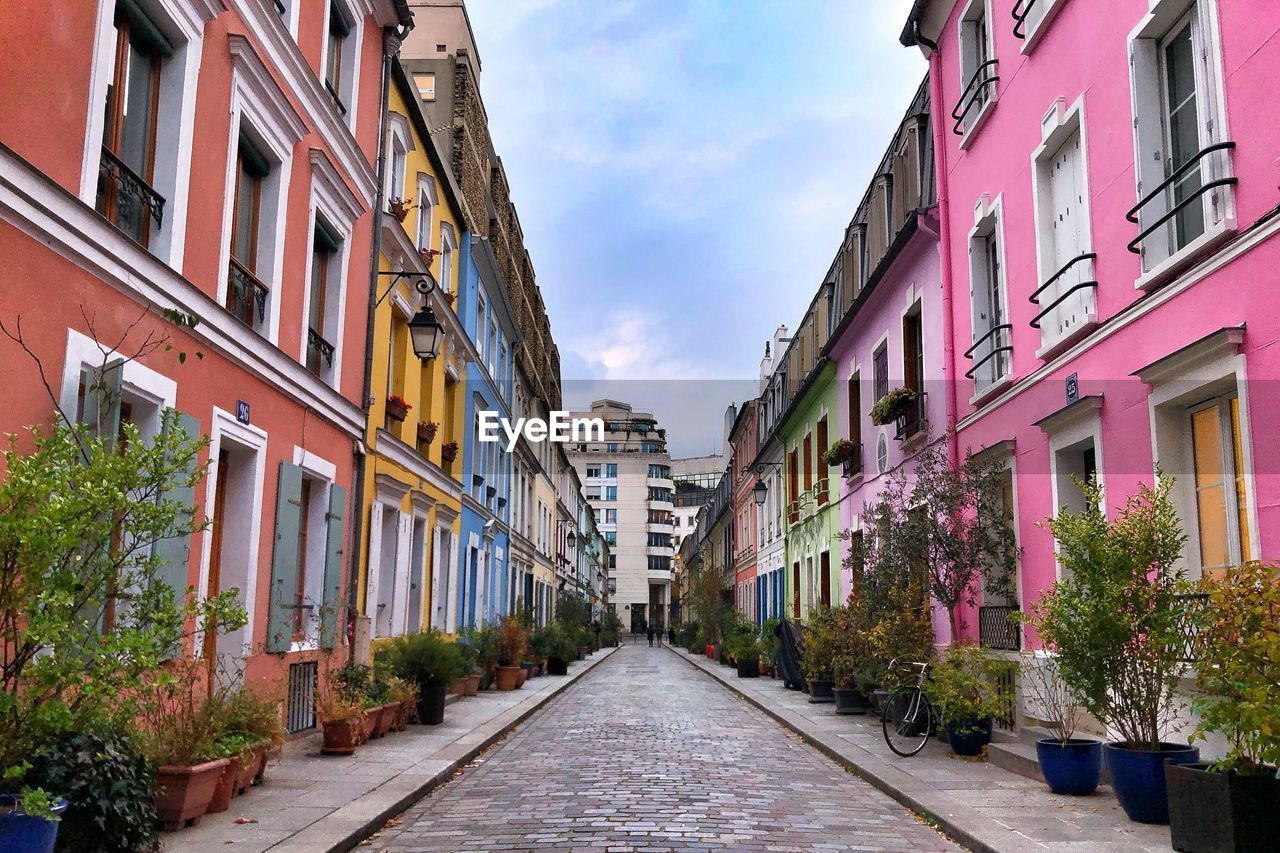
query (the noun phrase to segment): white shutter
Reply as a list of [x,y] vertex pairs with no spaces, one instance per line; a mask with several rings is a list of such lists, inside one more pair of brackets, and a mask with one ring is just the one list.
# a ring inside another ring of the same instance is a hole
[[388,607],[390,611],[390,632],[393,637],[405,633],[408,613],[408,590],[411,569],[410,558],[413,519],[409,513],[399,512],[398,535],[395,555],[394,580],[393,592]]
[[382,521],[383,505],[376,501],[371,505],[368,535],[368,548],[366,562],[366,582],[364,614],[374,621],[375,628],[378,617],[378,607],[379,577],[381,568],[382,534]]

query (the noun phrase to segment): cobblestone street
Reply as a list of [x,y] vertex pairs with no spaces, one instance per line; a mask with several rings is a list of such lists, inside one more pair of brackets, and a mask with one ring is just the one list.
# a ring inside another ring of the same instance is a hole
[[365,845],[377,850],[517,850],[550,847],[580,850],[941,850],[958,848],[877,790],[849,774],[763,714],[665,650],[625,646],[458,777],[413,807]]

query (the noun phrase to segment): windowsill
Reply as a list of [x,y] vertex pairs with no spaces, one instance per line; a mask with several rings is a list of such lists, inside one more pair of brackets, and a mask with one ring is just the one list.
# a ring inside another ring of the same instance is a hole
[[1203,255],[1234,235],[1237,229],[1234,218],[1224,218],[1199,237],[1163,261],[1151,270],[1142,274],[1135,280],[1134,287],[1140,291],[1149,291],[1165,284],[1179,273],[1199,260]]
[[1019,50],[1020,54],[1024,56],[1030,55],[1042,39],[1053,19],[1065,3],[1060,0],[1048,0],[1048,4],[1045,8],[1039,20],[1031,31],[1027,32]]
[[1096,309],[1089,313],[1086,319],[1081,325],[1062,336],[1043,344],[1036,352],[1036,358],[1042,360],[1049,360],[1083,338],[1099,326]]
[[993,90],[989,99],[983,104],[973,122],[965,131],[959,143],[960,150],[964,151],[969,148],[987,121],[998,100],[998,91]]
[[1012,371],[1010,370],[980,391],[976,391],[974,395],[969,398],[968,402],[970,406],[978,406],[995,396],[1000,392],[1012,384]]

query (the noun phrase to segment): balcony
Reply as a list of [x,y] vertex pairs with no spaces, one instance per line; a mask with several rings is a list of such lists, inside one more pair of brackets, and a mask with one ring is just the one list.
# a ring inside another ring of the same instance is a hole
[[979,638],[981,646],[989,649],[1015,651],[1020,650],[1020,623],[1016,621],[1015,616],[1019,611],[1018,607],[1011,605],[984,605],[979,607]]
[[[1239,179],[1232,176],[1215,178],[1207,181],[1197,178],[1198,186],[1187,191],[1184,198],[1178,199],[1179,192],[1192,178],[1192,169],[1204,175],[1208,166],[1208,174],[1212,177],[1213,171],[1206,159],[1211,153],[1232,151],[1236,146],[1235,141],[1225,141],[1205,147],[1172,172],[1158,185],[1134,205],[1126,214],[1126,220],[1142,229],[1127,245],[1128,250],[1135,254],[1143,254],[1143,242],[1193,204],[1203,204],[1203,196],[1217,189],[1236,185]],[[1161,212],[1159,205],[1174,202]],[[1231,155],[1223,153],[1224,160]],[[1177,249],[1186,247],[1178,244]]]
[[895,438],[900,441],[907,441],[925,432],[929,425],[926,417],[927,407],[927,392],[919,391],[913,400],[908,404],[905,412],[899,416],[896,423]]
[[1010,355],[1013,350],[1010,338],[1012,324],[1004,323],[992,326],[976,339],[964,353],[964,357],[974,362],[965,373],[965,377],[974,381],[976,393],[980,394],[998,382],[1008,374],[1010,369]]
[[154,222],[157,228],[162,225],[165,199],[110,150],[103,146],[100,162],[97,209],[118,228],[137,242],[145,245],[149,229],[148,219]]
[[229,264],[228,287],[226,307],[228,311],[247,325],[254,329],[265,320],[265,311],[269,288],[252,272],[233,256]]
[[859,442],[854,448],[849,458],[842,463],[842,477],[847,480],[860,476],[863,472],[863,445]]
[[[1094,275],[1093,264],[1097,257],[1095,252],[1084,252],[1071,259],[1028,297],[1030,302],[1041,310],[1029,321],[1032,328],[1041,330],[1046,340],[1058,340],[1091,322],[1096,314],[1094,294],[1099,284]],[[1074,312],[1068,311],[1065,318],[1059,310],[1075,293],[1094,292],[1078,298],[1078,310]],[[1052,312],[1058,312],[1054,318],[1057,329],[1042,330],[1042,323]],[[1046,305],[1041,305],[1041,297],[1052,288],[1056,296]]]
[[970,123],[968,117],[975,107],[980,107],[989,102],[994,94],[994,88],[999,79],[997,72],[998,61],[993,59],[980,64],[966,85],[950,115],[954,122],[952,130],[955,135],[963,137],[975,124]]
[[320,376],[322,372],[322,363],[328,367],[332,368],[335,347],[313,329],[308,328],[307,349],[307,369],[316,376]]

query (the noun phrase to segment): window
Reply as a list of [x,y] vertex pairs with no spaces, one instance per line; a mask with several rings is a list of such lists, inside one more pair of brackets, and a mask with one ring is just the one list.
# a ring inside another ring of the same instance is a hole
[[586,478],[599,478],[601,474],[601,468],[598,466],[586,466]]
[[793,449],[789,452],[787,469],[788,483],[788,518],[790,523],[797,522],[799,518],[798,503],[799,499],[799,490],[798,485],[799,479],[797,451]]
[[1196,247],[1234,227],[1230,147],[1225,135],[1225,110],[1218,97],[1221,56],[1212,0],[1198,0],[1190,4],[1173,0],[1157,0],[1130,43],[1136,156],[1137,203],[1130,212],[1130,219],[1137,222],[1137,235],[1130,246],[1142,256],[1144,276],[1138,284],[1147,284],[1169,259],[1194,256]]
[[607,479],[616,479],[618,475],[618,467],[616,463],[606,463],[604,467],[604,477]]
[[426,183],[420,183],[415,235],[416,246],[420,252],[431,248],[431,240],[434,212],[434,205],[430,185]]
[[453,227],[448,223],[442,222],[440,228],[440,240],[441,250],[439,272],[439,285],[446,294],[452,290],[453,267],[453,260],[455,245]]
[[346,89],[346,78],[351,76],[354,70],[345,66],[355,58],[347,56],[347,42],[351,32],[351,27],[339,6],[337,0],[330,0],[326,48],[325,87],[331,99],[341,114],[346,115],[347,105],[343,99]]
[[609,531],[604,534],[606,543],[611,546],[616,545],[617,541],[617,535],[616,531]]
[[992,206],[987,214],[981,218],[970,233],[969,240],[972,328],[971,346],[965,353],[973,362],[967,373],[974,381],[976,393],[981,394],[1008,375],[1010,368],[1011,328],[1007,320],[1007,305],[1000,237],[999,204]]
[[334,347],[328,319],[331,279],[336,278],[333,268],[338,257],[341,244],[340,240],[330,227],[317,217],[313,240],[310,289],[308,310],[307,353],[306,368],[316,376],[328,376],[333,366]]
[[995,101],[997,76],[990,25],[989,0],[972,0],[959,19],[960,86],[963,93],[950,114],[955,121],[953,131],[965,137],[962,147],[988,113]]
[[616,501],[617,497],[618,491],[616,486],[606,486],[604,489],[604,501]]
[[647,544],[651,547],[660,547],[667,548],[671,547],[671,534],[655,533],[651,532],[647,534]]
[[1203,572],[1217,571],[1252,560],[1248,519],[1248,503],[1242,447],[1239,397],[1233,394],[1198,406],[1189,412],[1194,468],[1195,502],[1200,565]]
[[476,346],[478,355],[482,363],[485,356],[485,345],[487,324],[486,305],[484,297],[478,295],[477,310],[476,333]]
[[813,468],[814,464],[813,460],[812,433],[807,433],[803,440],[803,476],[804,490],[808,492],[813,489]]
[[593,488],[589,488],[585,490],[585,495],[588,501],[596,501],[601,499],[601,491],[599,487],[595,487]]
[[259,254],[263,185],[270,171],[270,164],[250,139],[242,134],[237,148],[234,186],[229,277],[226,307],[232,314],[252,328],[259,329],[264,321],[268,289],[259,276]]
[[617,509],[610,508],[604,511],[604,523],[611,524],[617,524]]
[[849,440],[854,446],[854,456],[850,463],[852,470],[861,471],[862,418],[860,388],[860,373],[855,371],[848,381],[847,391],[848,399],[848,428]]
[[435,93],[435,75],[432,73],[418,73],[413,75],[413,79],[419,93],[421,99],[425,101],[434,101],[436,96]]
[[817,440],[816,455],[819,473],[817,501],[820,506],[827,502],[827,464],[824,458],[828,447],[828,423],[825,416],[817,422],[816,433]]
[[888,346],[887,341],[882,341],[873,352],[873,405],[885,396],[889,391],[888,358]]
[[96,209],[125,233],[144,246],[148,246],[153,224],[160,225],[164,201],[153,188],[158,107],[162,59],[172,53],[172,47],[152,22],[133,4],[117,4],[114,23],[116,51],[107,94],[102,156],[98,179]]
[[915,400],[908,409],[905,420],[900,420],[902,437],[910,437],[921,433],[926,425],[923,417],[926,392],[925,385],[922,316],[921,304],[916,303],[903,318],[903,352],[904,386],[915,392]]

